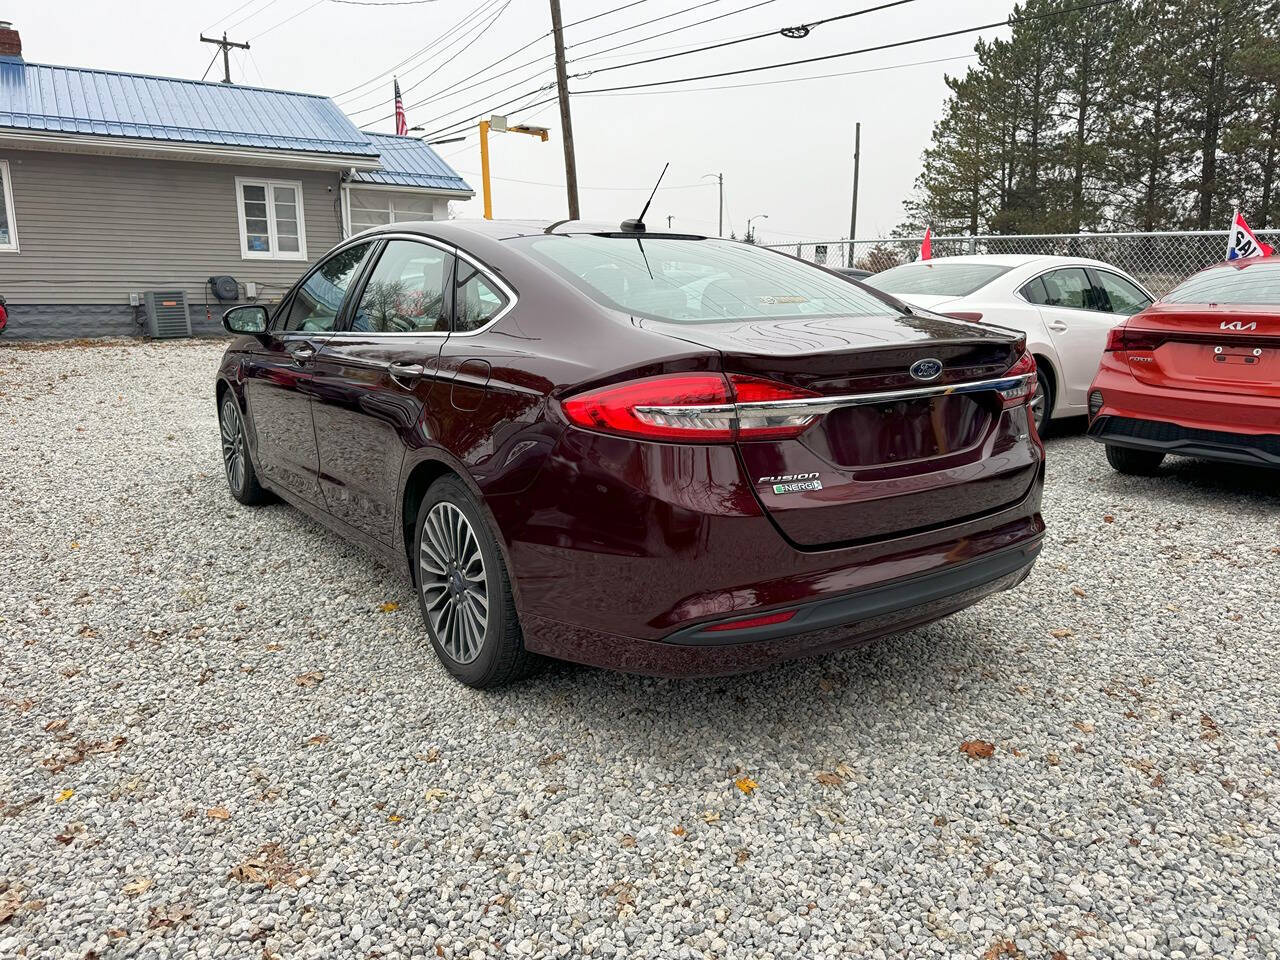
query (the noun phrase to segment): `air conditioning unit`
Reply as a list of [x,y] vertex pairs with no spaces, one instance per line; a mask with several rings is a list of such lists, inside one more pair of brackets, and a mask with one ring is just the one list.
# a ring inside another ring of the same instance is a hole
[[144,294],[145,320],[145,331],[147,336],[153,338],[191,337],[191,326],[186,293],[180,291],[149,291]]

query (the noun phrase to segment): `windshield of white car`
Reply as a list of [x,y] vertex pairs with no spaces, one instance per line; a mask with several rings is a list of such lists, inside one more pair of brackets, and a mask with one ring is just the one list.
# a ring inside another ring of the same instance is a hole
[[1280,258],[1273,262],[1266,261],[1250,263],[1242,267],[1227,265],[1207,270],[1191,277],[1163,297],[1161,302],[1174,303],[1239,305],[1280,305]]
[[703,323],[773,318],[849,316],[881,316],[900,312],[901,308],[842,278],[803,261],[746,244],[715,239],[577,234],[515,238],[510,241],[601,305],[638,317],[670,322]]
[[954,263],[930,260],[901,265],[867,278],[861,282],[896,296],[911,295],[960,297],[970,295],[1011,269],[1007,266],[973,263]]

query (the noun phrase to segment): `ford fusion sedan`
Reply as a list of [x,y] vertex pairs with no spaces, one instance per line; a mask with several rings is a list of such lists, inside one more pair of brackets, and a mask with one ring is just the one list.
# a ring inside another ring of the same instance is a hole
[[1111,328],[1149,305],[1154,298],[1132,277],[1115,267],[1098,261],[1054,256],[1010,255],[974,255],[939,258],[902,265],[869,277],[863,281],[906,302],[964,320],[1001,325],[1024,333],[1038,369],[1037,394],[1032,405],[1038,428],[1043,432],[1050,418],[1086,415],[1086,394]]
[[1280,468],[1280,257],[1222,263],[1196,274],[1112,332],[1089,395],[1091,437],[1105,445],[1107,459],[1117,471],[1133,474],[1154,473],[1169,454]]
[[277,495],[404,571],[416,589],[428,639],[446,670],[476,688],[502,684],[544,656],[656,675],[703,675],[733,672],[842,647],[935,620],[1024,579],[1040,550],[1043,449],[1027,411],[1037,379],[1023,338],[1009,331],[930,316],[785,254],[719,239],[644,232],[642,224],[446,222],[381,227],[341,243],[310,270],[270,314],[260,305],[232,308],[223,322],[235,334],[217,374],[216,395],[230,494],[246,505]]

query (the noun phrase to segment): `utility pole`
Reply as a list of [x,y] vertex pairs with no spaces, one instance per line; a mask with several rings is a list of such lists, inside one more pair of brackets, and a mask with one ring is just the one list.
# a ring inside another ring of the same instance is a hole
[[855,145],[854,160],[853,189],[849,235],[849,243],[847,261],[847,267],[853,267],[855,258],[855,247],[854,240],[856,236],[857,211],[859,182],[860,152],[860,122],[856,122],[855,127]]
[[672,227],[673,215],[668,215],[666,218],[668,222],[668,230],[670,231]]
[[702,177],[704,180],[709,177],[716,177],[718,181],[719,193],[718,237],[723,237],[724,209],[724,190],[723,192],[724,176],[722,172],[718,174],[707,174]]
[[555,46],[556,70],[559,104],[563,136],[569,219],[574,220],[580,219],[576,165],[565,60],[565,49],[559,0],[550,0],[551,13]]
[[224,77],[222,82],[230,84],[231,80],[229,65],[229,49],[234,48],[249,50],[251,45],[247,42],[241,43],[229,41],[225,30],[221,39],[207,38],[201,33],[200,41],[217,45],[221,47],[224,63]]

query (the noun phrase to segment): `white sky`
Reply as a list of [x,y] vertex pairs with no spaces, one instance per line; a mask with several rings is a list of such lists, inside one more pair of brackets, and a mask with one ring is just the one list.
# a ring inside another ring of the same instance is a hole
[[[574,97],[573,114],[582,214],[589,219],[619,220],[637,215],[664,162],[672,165],[647,218],[652,229],[672,214],[675,229],[715,233],[717,191],[707,173],[725,174],[726,224],[742,234],[747,216],[769,215],[755,224],[762,242],[839,238],[848,234],[854,121],[863,123],[858,235],[875,237],[895,227],[945,98],[944,72],[961,73],[973,60],[921,63],[971,55],[976,33],[824,62],[666,88],[658,93]],[[80,0],[0,0],[0,18],[14,21],[29,61],[198,78],[217,50],[197,40],[202,29],[251,42],[251,52],[232,52],[232,80],[277,88],[333,95],[373,78],[434,40],[438,45],[398,71],[411,127],[458,109],[431,130],[529,90],[532,103],[534,89],[555,79],[550,57],[476,88],[411,106],[425,96],[448,90],[550,29],[548,0],[513,0],[471,47],[441,68],[467,41],[440,34],[479,6],[504,0],[442,0],[403,6],[354,6],[330,0],[217,0],[199,3],[147,0],[125,4]],[[573,90],[704,74],[855,49],[999,21],[1010,14],[1013,0],[915,0],[894,8],[822,26],[798,41],[777,36],[570,81]],[[551,104],[525,112],[509,107],[510,119],[551,127],[551,141],[506,133],[491,137],[495,217],[559,218],[567,215],[564,188],[512,181],[564,182],[558,108]],[[754,9],[568,66],[571,74],[876,6],[884,0],[772,0]],[[565,30],[571,59],[752,5],[760,0],[709,0],[696,10],[588,44],[591,38],[693,6],[700,0],[644,0],[629,8]],[[391,112],[392,84],[389,76],[342,99],[342,105],[361,125]],[[436,149],[480,191],[478,147],[474,133],[465,142]],[[561,0],[566,24],[619,6],[627,0]],[[707,91],[693,88],[868,70],[906,63],[918,65],[808,81]],[[553,49],[548,35],[494,71],[536,60]],[[520,84],[476,106],[457,109],[517,80]],[[480,217],[480,197],[461,205],[460,216]],[[373,130],[394,131],[390,119],[373,124]],[[221,78],[221,56],[208,75]],[[1007,36],[1007,27],[980,36]]]

